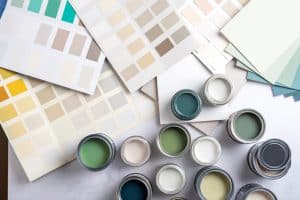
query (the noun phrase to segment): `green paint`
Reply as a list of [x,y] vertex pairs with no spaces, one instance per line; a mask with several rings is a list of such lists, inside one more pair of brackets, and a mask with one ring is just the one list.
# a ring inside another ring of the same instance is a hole
[[186,148],[188,141],[188,139],[184,131],[184,130],[181,129],[177,127],[171,127],[166,129],[160,134],[160,136],[159,141],[163,151],[168,154],[174,156],[180,154]]
[[107,143],[106,143],[100,139],[96,138],[91,138],[83,143],[80,147],[79,152],[79,156],[82,163],[86,166],[90,168],[96,169],[100,168],[104,166],[108,160],[110,156],[110,149]]
[[46,8],[45,15],[49,17],[56,18],[59,8],[61,1],[62,0],[49,0]]
[[22,8],[24,3],[24,0],[12,0],[11,5],[19,8]]
[[73,23],[75,18],[75,11],[69,2],[68,0],[67,2],[63,13],[62,20],[66,22]]
[[30,4],[29,5],[28,10],[33,12],[38,13],[40,12],[40,10],[43,0],[30,0]]
[[243,139],[249,140],[254,139],[258,136],[262,128],[262,125],[259,119],[255,114],[249,113],[244,113],[237,117],[236,121],[235,119],[234,128],[237,135]]

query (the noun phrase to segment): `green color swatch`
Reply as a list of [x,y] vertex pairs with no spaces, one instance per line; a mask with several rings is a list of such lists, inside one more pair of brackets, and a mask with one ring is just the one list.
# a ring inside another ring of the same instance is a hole
[[262,126],[262,125],[258,117],[255,115],[251,113],[245,113],[238,116],[234,123],[234,128],[236,132],[237,135],[243,139],[249,140],[254,139],[258,136],[261,130]]
[[69,2],[68,0],[67,2],[63,13],[62,20],[66,22],[73,23],[75,18],[75,11]]
[[45,15],[49,17],[56,18],[59,8],[61,1],[62,0],[49,0],[46,8]]
[[30,0],[30,1],[29,5],[28,10],[33,12],[38,13],[40,12],[40,10],[43,0]]
[[187,137],[184,131],[181,129],[177,127],[171,127],[166,129],[162,132],[159,139],[160,143],[161,146],[164,152],[170,155],[176,156],[177,155],[181,153],[186,148],[188,141]]
[[96,169],[100,168],[104,166],[108,160],[110,156],[110,149],[107,143],[97,138],[92,138],[84,142],[80,147],[79,152],[79,156],[82,163],[86,166],[90,168]]
[[11,5],[17,7],[22,8],[24,3],[24,0],[12,0]]

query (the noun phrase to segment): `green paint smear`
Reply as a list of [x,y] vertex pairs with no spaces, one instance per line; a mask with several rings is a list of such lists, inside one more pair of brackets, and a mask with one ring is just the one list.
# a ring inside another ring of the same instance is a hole
[[47,5],[45,15],[49,17],[56,18],[59,8],[61,1],[62,0],[49,0]]
[[169,127],[171,128],[167,128],[160,136],[160,144],[164,152],[170,155],[175,155],[173,156],[180,154],[185,148],[187,144],[187,137],[185,133],[182,129],[175,127]]
[[67,3],[68,4],[66,4],[62,18],[62,20],[66,22],[73,23],[75,18],[75,11],[69,2],[68,0]]
[[189,94],[183,94],[178,97],[176,102],[178,110],[184,115],[186,116],[190,116],[194,114],[197,111],[198,103],[194,96]]
[[11,5],[16,7],[21,8],[23,7],[24,0],[12,0]]
[[234,128],[238,136],[244,139],[250,140],[256,138],[261,130],[261,123],[258,117],[255,115],[251,113],[246,113],[239,115],[234,124]]
[[40,12],[40,10],[43,0],[31,0],[29,5],[28,10],[33,12],[38,13]]
[[105,165],[105,164],[108,160],[110,155],[110,151],[109,147],[105,142],[101,140],[96,138],[91,138],[93,139],[90,139],[81,145],[79,151],[79,156],[82,163],[86,166],[90,168],[94,168],[95,169],[100,168]]

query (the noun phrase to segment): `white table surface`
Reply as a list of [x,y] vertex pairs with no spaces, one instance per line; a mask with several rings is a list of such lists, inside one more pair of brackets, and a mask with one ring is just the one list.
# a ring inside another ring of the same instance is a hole
[[[270,138],[280,138],[286,141],[290,146],[292,150],[292,167],[289,172],[284,178],[274,181],[265,180],[254,175],[249,169],[247,165],[246,158],[247,153],[251,145],[243,145],[234,143],[228,136],[225,130],[225,123],[221,124],[216,130],[213,136],[219,140],[222,146],[223,150],[222,156],[217,165],[227,171],[231,174],[235,183],[235,193],[243,185],[247,183],[259,183],[270,189],[278,196],[279,200],[299,200],[300,196],[299,184],[300,172],[300,102],[296,103],[291,98],[277,97],[272,96],[270,87],[253,83],[247,83],[233,103],[236,107],[250,107],[255,108],[263,114],[266,120],[267,124],[266,134],[262,140],[263,141]],[[155,147],[151,159],[145,166],[138,168],[133,168],[125,166],[120,160],[119,152],[115,161],[105,170],[101,172],[90,172],[80,167],[76,161],[72,162],[61,168],[32,183],[28,182],[24,173],[13,152],[9,150],[9,200],[51,200],[55,199],[70,200],[113,200],[119,183],[124,176],[133,172],[140,172],[145,174],[153,181],[157,167],[166,163],[173,162],[183,166],[187,173],[188,181],[184,191],[177,196],[183,196],[191,200],[197,200],[193,187],[194,176],[201,167],[196,165],[191,159],[189,154],[179,159],[168,159],[157,152]],[[154,139],[159,131],[160,127],[157,120],[153,120],[122,135],[116,142],[118,148],[121,142],[130,135],[141,135],[147,137],[154,145]],[[168,200],[173,196],[162,195],[154,185],[154,193],[153,200]],[[201,133],[190,127],[188,127],[193,138],[201,135]]]

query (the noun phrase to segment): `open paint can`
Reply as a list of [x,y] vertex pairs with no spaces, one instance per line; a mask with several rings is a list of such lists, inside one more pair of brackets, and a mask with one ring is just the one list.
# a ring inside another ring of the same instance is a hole
[[211,76],[206,82],[203,87],[202,92],[203,99],[204,103],[205,103],[211,106],[215,106],[224,105],[228,103],[233,98],[234,94],[234,87],[231,80],[225,76],[220,74],[216,74],[216,75]]
[[264,135],[266,126],[265,121],[263,117],[258,111],[251,109],[243,109],[232,114],[228,120],[227,123],[227,131],[230,137],[235,141],[239,143],[245,144],[254,143],[261,139]]
[[121,157],[124,162],[130,166],[141,166],[146,163],[149,159],[151,154],[151,148],[149,143],[145,138],[138,136],[133,136],[131,137],[130,137],[124,141],[121,147]]
[[159,169],[156,175],[156,184],[159,190],[165,194],[176,194],[180,192],[184,187],[186,183],[186,176],[184,170],[177,165],[173,164],[166,164]]
[[147,177],[141,174],[136,173],[134,174],[130,174],[123,178],[119,187],[117,194],[117,200],[151,200],[152,196],[152,188],[150,182]]
[[281,178],[287,174],[291,166],[291,152],[289,147],[284,141],[277,139],[271,139],[262,143],[254,145],[248,152],[248,163],[250,170],[259,176],[264,178],[272,180]]
[[277,200],[277,198],[273,192],[266,188],[265,188],[258,184],[247,184],[242,187],[237,194],[236,199],[237,200]]
[[214,138],[210,136],[201,136],[194,140],[194,141],[191,148],[191,155],[194,161],[200,165],[207,166],[216,164],[220,158],[222,152],[220,143]]
[[159,134],[156,139],[156,143],[158,148],[161,153],[169,157],[179,157],[186,153],[189,150],[191,142],[191,138],[189,133],[187,129],[183,126],[178,124],[169,124],[162,128]]
[[115,158],[116,150],[115,146],[111,138],[104,134],[91,134],[93,135],[89,135],[82,139],[78,146],[77,151],[77,159],[82,166],[92,171],[99,171],[105,169],[113,160]]
[[195,92],[191,90],[186,89],[178,91],[172,98],[171,103],[171,110],[175,117],[181,120],[187,120],[185,121],[191,120],[197,117],[201,111],[202,105],[202,101],[199,95]]
[[230,175],[225,171],[217,167],[212,166],[208,166],[201,169],[200,169],[195,178],[194,184],[195,190],[197,194],[199,199],[216,199],[229,200],[232,198],[234,190],[234,184],[232,179]]
[[180,197],[175,197],[173,198],[169,199],[171,200],[188,200],[186,198]]

